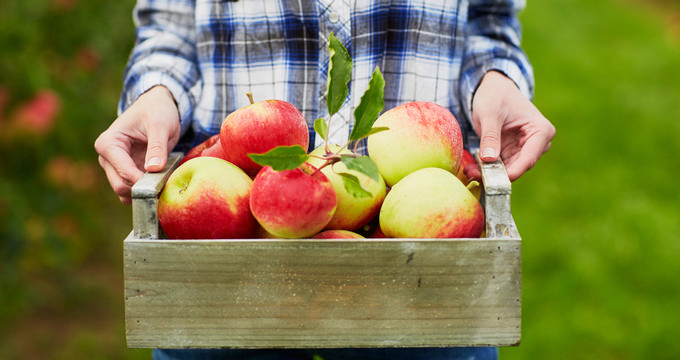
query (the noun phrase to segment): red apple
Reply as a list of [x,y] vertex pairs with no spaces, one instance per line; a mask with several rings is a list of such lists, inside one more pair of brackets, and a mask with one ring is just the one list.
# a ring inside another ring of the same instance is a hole
[[300,167],[290,170],[277,171],[268,166],[263,167],[254,179],[250,200],[250,208],[255,218],[266,231],[274,236],[284,238],[308,238],[321,231],[331,219],[336,209],[337,199],[332,185],[324,174],[308,163],[303,163]]
[[386,127],[390,129],[368,136],[367,145],[369,155],[376,164],[387,185],[391,187],[405,176],[419,169],[430,167],[442,168],[456,175],[461,163],[463,144],[462,134],[459,126],[454,116],[448,109],[431,102],[409,102],[391,109],[382,114],[374,123],[374,127]]
[[172,173],[160,195],[158,207],[158,218],[165,235],[171,239],[207,239],[252,238],[257,235],[259,226],[250,211],[249,200],[252,184],[252,179],[240,169],[227,161],[212,157],[198,157],[185,162]]
[[223,149],[221,145],[220,139],[220,135],[217,134],[212,136],[200,144],[192,148],[182,159],[179,164],[180,165],[189,160],[196,157],[207,156],[214,157],[226,160]]
[[[349,170],[341,161],[330,166],[325,166],[321,170],[331,182],[335,190],[337,198],[337,209],[333,217],[326,227],[326,229],[341,229],[353,231],[361,228],[365,225],[379,213],[380,207],[386,195],[386,186],[382,176],[379,176],[378,181],[374,180],[365,174],[355,170]],[[362,187],[370,193],[370,196],[362,197],[355,197],[345,189],[344,183],[342,177],[337,173],[347,173],[356,176]],[[326,161],[323,158],[317,157],[325,155],[325,146],[321,146],[310,153],[311,156],[308,162],[318,168]],[[334,153],[339,153],[341,146],[331,144],[328,149]],[[345,148],[340,154],[351,154],[353,153]]]
[[473,164],[479,167],[474,157],[467,149],[463,149],[461,164],[457,173],[456,172],[456,176],[465,184],[469,183],[470,179],[466,176],[464,171],[465,167]]
[[334,229],[336,230],[326,230],[319,233],[313,236],[312,239],[365,239],[365,237],[355,232],[346,230]]
[[300,145],[307,151],[309,143],[309,133],[306,121],[300,111],[290,103],[280,100],[265,100],[248,105],[233,112],[224,119],[220,131],[220,138],[226,159],[242,169],[253,178],[262,167],[250,159],[248,154],[263,154],[279,146],[287,146]]
[[426,168],[413,172],[405,177],[391,189],[384,202],[379,216],[380,226],[385,235],[394,238],[475,238],[480,237],[484,228],[484,213],[481,205],[477,199],[457,177],[448,171],[438,168]]
[[460,166],[456,176],[463,182],[478,200],[481,195],[481,186],[477,180],[468,178],[466,174],[466,169],[472,168],[476,169],[477,174],[480,172],[479,166],[476,160],[472,154],[468,150],[464,149],[463,152],[462,162]]

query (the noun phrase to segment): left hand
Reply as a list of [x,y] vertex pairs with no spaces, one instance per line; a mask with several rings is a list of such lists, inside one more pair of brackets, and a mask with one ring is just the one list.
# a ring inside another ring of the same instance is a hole
[[[516,180],[535,165],[539,158],[550,149],[552,140],[555,135],[555,127],[541,113],[527,97],[523,95],[514,82],[498,71],[490,71],[483,78],[474,96],[472,106],[472,122],[475,130],[480,137],[480,157],[482,161],[489,162],[496,161],[500,155],[506,167],[507,173],[511,181]],[[480,178],[479,170],[468,166],[465,170],[467,176],[471,178]]]

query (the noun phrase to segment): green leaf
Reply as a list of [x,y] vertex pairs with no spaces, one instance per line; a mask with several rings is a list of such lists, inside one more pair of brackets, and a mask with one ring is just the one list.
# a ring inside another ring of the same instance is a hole
[[376,67],[372,75],[367,88],[362,97],[359,106],[354,110],[355,123],[349,138],[350,141],[355,141],[363,138],[369,135],[372,127],[384,107],[384,90],[385,82],[379,67]]
[[356,198],[372,197],[373,195],[362,187],[357,176],[347,173],[343,172],[341,173],[336,173],[342,178],[344,187],[347,192]]
[[371,158],[367,156],[355,157],[353,156],[341,155],[341,160],[346,167],[350,170],[354,170],[366,175],[375,181],[379,181],[379,173],[376,165]]
[[389,127],[372,127],[366,135],[366,137],[367,137],[376,133],[378,133],[384,131],[389,130]]
[[279,146],[268,152],[263,154],[247,154],[252,160],[260,165],[265,166],[269,165],[275,170],[279,171],[293,169],[297,168],[305,162],[310,157],[300,145],[296,145],[292,146]]
[[315,120],[314,127],[315,132],[325,140],[327,140],[328,126],[327,121],[323,118],[319,118]]
[[341,42],[331,33],[329,36],[329,48],[330,58],[328,71],[327,90],[327,96],[326,100],[329,116],[338,112],[349,95],[349,91],[348,84],[351,78],[352,64],[352,60],[347,50]]

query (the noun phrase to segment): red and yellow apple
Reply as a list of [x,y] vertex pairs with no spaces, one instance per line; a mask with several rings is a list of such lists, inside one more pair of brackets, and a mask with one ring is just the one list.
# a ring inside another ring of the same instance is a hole
[[313,236],[312,239],[365,239],[365,237],[355,232],[347,230],[336,229],[332,230],[325,230]]
[[250,200],[250,206],[252,213],[259,223],[267,232],[276,237],[287,238],[308,238],[321,231],[331,219],[336,209],[337,199],[332,185],[324,174],[308,163],[303,163],[300,167],[289,170],[277,171],[268,166],[263,167],[254,179]]
[[204,156],[214,157],[226,160],[223,149],[221,145],[220,138],[220,134],[215,134],[200,144],[192,148],[182,159],[179,164],[180,165],[193,158]]
[[386,236],[393,238],[475,238],[480,237],[484,228],[484,213],[481,205],[477,199],[457,177],[449,171],[438,168],[425,168],[416,171],[406,176],[391,189],[384,202],[379,217],[380,227]]
[[[376,181],[364,173],[354,170],[349,170],[344,163],[338,162],[334,164],[324,167],[319,171],[323,172],[332,184],[337,197],[337,208],[333,217],[327,225],[325,229],[341,229],[354,231],[360,229],[365,225],[379,213],[380,207],[386,195],[386,185],[381,175]],[[356,197],[347,191],[344,185],[343,178],[337,174],[344,172],[356,176],[362,188],[369,192],[371,196],[363,197]],[[320,168],[325,161],[323,157],[326,151],[325,146],[321,146],[311,152],[308,162],[315,167]],[[329,150],[335,154],[352,154],[352,152],[346,148],[341,151],[341,147],[337,145],[329,144]]]
[[287,146],[300,145],[307,151],[309,143],[309,133],[306,122],[302,114],[294,105],[282,100],[265,100],[248,105],[233,112],[224,119],[220,129],[220,139],[226,159],[245,171],[249,176],[254,177],[262,167],[251,159],[247,154],[263,154],[279,146]]
[[190,239],[253,238],[257,234],[259,226],[250,211],[249,203],[252,180],[245,172],[225,160],[212,157],[199,157],[189,160],[180,166],[171,174],[160,195],[158,205],[158,218],[165,235],[171,239]]
[[409,102],[393,108],[382,114],[374,123],[374,127],[388,127],[388,130],[376,133],[368,137],[367,144],[369,155],[376,164],[387,185],[391,187],[407,175],[419,169],[430,167],[442,168],[456,175],[462,160],[463,140],[460,128],[453,114],[447,109],[437,104],[430,102]]

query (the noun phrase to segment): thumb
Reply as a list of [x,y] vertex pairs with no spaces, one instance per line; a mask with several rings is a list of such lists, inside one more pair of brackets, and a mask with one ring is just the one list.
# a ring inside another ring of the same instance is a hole
[[494,119],[487,118],[485,119],[480,119],[481,134],[480,135],[480,151],[479,155],[481,160],[485,162],[492,162],[497,160],[500,154],[501,142],[501,137],[502,124],[498,121],[494,121]]
[[167,160],[168,137],[166,131],[163,127],[151,127],[147,129],[147,145],[145,161],[145,170],[151,172],[156,172],[160,171],[165,167]]

